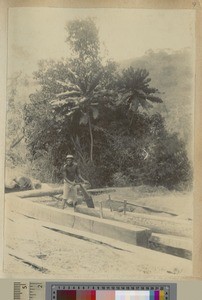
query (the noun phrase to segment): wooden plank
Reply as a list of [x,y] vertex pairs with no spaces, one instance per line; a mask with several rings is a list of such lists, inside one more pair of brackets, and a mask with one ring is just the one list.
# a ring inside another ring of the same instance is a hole
[[80,187],[84,197],[84,199],[89,209],[90,208],[94,208],[94,203],[92,198],[88,193],[86,189],[84,188],[82,184],[80,184]]
[[46,274],[50,272],[49,269],[42,266],[43,263],[38,259],[31,257],[20,251],[20,253],[15,250],[16,251],[9,249],[8,254],[18,260],[27,265],[28,265],[33,268],[37,270],[42,273],[46,273]]
[[127,205],[127,200],[124,200],[124,215],[126,215]]
[[113,210],[111,198],[111,195],[109,193],[108,200],[108,201],[111,213]]
[[102,202],[100,202],[100,218],[103,219],[103,211]]

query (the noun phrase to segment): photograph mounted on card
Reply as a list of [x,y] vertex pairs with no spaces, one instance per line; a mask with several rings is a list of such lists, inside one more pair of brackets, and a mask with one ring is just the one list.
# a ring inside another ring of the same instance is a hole
[[193,221],[193,180],[195,61],[195,11],[190,9],[184,10],[148,9],[32,8],[19,8],[9,8],[8,21],[8,49],[5,192],[5,230],[4,273],[20,276],[97,279],[133,279],[184,278],[192,277]]

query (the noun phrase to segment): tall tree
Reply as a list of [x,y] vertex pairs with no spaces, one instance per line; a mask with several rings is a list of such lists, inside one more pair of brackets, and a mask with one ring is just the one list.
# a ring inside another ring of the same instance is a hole
[[157,88],[150,87],[151,78],[149,76],[149,72],[145,69],[135,69],[132,67],[123,70],[121,76],[120,74],[117,81],[117,85],[120,97],[118,103],[123,103],[127,106],[129,111],[133,113],[131,118],[130,125],[131,125],[135,114],[138,110],[140,106],[141,107],[146,110],[152,107],[151,103],[163,103],[162,99],[158,96],[159,92]]
[[[25,108],[26,137],[28,146],[32,152],[32,157],[36,160],[41,157],[40,164],[44,163],[44,168],[48,168],[49,175],[56,171],[60,175],[60,168],[67,151],[75,151],[81,167],[94,187],[112,184],[114,176],[119,179],[120,173],[126,183],[147,184],[163,184],[171,187],[182,179],[186,182],[189,166],[183,147],[176,138],[170,137],[170,145],[165,144],[169,136],[164,126],[164,122],[160,115],[151,115],[146,112],[141,112],[140,107],[148,110],[153,102],[158,103],[162,102],[157,89],[150,87],[151,80],[147,71],[142,69],[136,69],[131,68],[118,72],[116,64],[112,62],[104,62],[100,54],[100,47],[97,28],[91,19],[75,20],[68,23],[66,29],[68,33],[67,41],[72,52],[70,60],[50,61],[43,61],[39,63],[39,69],[35,73],[35,77],[40,85],[40,89],[30,96],[30,102]],[[171,164],[167,163],[171,152],[173,157],[182,152],[182,159],[172,159]],[[172,183],[174,173],[179,175]],[[172,147],[171,142],[178,146],[176,150]],[[181,167],[183,159],[185,167]]]
[[56,112],[70,118],[70,122],[86,125],[89,127],[90,142],[90,161],[93,162],[93,155],[94,139],[93,134],[92,121],[97,119],[99,116],[99,112],[106,106],[112,105],[114,99],[113,80],[113,72],[115,72],[116,67],[114,63],[108,61],[105,66],[102,62],[100,54],[100,45],[98,35],[98,31],[94,22],[90,19],[89,19],[71,21],[66,28],[68,35],[67,41],[70,45],[72,52],[72,57],[69,61],[67,72],[68,73],[65,81],[56,80],[56,82],[64,88],[64,91],[55,95],[55,99],[52,99],[51,103]]
[[75,57],[79,58],[79,61],[100,61],[100,43],[98,34],[98,30],[93,20],[89,18],[85,19],[83,19],[73,20],[69,22],[68,23],[65,28],[68,34],[66,41],[70,46],[72,53]]

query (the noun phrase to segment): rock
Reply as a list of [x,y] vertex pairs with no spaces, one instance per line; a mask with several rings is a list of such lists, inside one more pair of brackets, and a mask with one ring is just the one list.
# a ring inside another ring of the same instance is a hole
[[30,178],[29,177],[21,176],[23,177],[19,177],[14,180],[16,183],[20,188],[20,190],[29,190],[33,189],[33,184]]
[[40,189],[41,187],[41,182],[38,180],[31,179],[28,177],[24,176],[21,176],[14,178],[11,182],[5,185],[5,191],[6,193],[10,192],[21,191],[37,189]]
[[40,189],[42,186],[41,182],[38,180],[32,180],[32,184],[35,190],[36,189]]
[[119,206],[121,207],[118,207],[117,211],[119,212],[123,212],[124,211],[124,207],[123,206]]

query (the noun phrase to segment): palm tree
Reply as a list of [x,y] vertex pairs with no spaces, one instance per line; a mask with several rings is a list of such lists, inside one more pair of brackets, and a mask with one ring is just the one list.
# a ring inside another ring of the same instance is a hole
[[[54,110],[58,113],[68,118],[71,122],[75,122],[75,116],[78,116],[78,111],[79,113],[79,124],[88,125],[89,129],[90,141],[90,161],[93,162],[93,152],[94,142],[92,126],[92,121],[98,118],[99,114],[99,110],[105,105],[109,105],[113,101],[113,97],[114,91],[107,88],[105,82],[107,74],[107,70],[103,67],[95,72],[92,68],[88,68],[88,72],[85,65],[85,71],[83,65],[83,72],[75,72],[68,68],[68,78],[64,81],[56,80],[57,84],[63,87],[64,92],[56,94],[56,98],[51,100],[51,104]],[[83,73],[83,76],[79,75]]]
[[132,66],[127,69],[124,69],[121,75],[118,76],[117,84],[119,95],[119,99],[118,104],[122,103],[127,105],[129,111],[132,111],[132,118],[130,124],[132,124],[133,118],[139,107],[147,110],[153,107],[150,102],[157,103],[163,103],[162,99],[155,94],[159,94],[158,89],[149,87],[150,80],[152,79],[148,77],[150,73],[145,69],[139,69],[135,70]]

